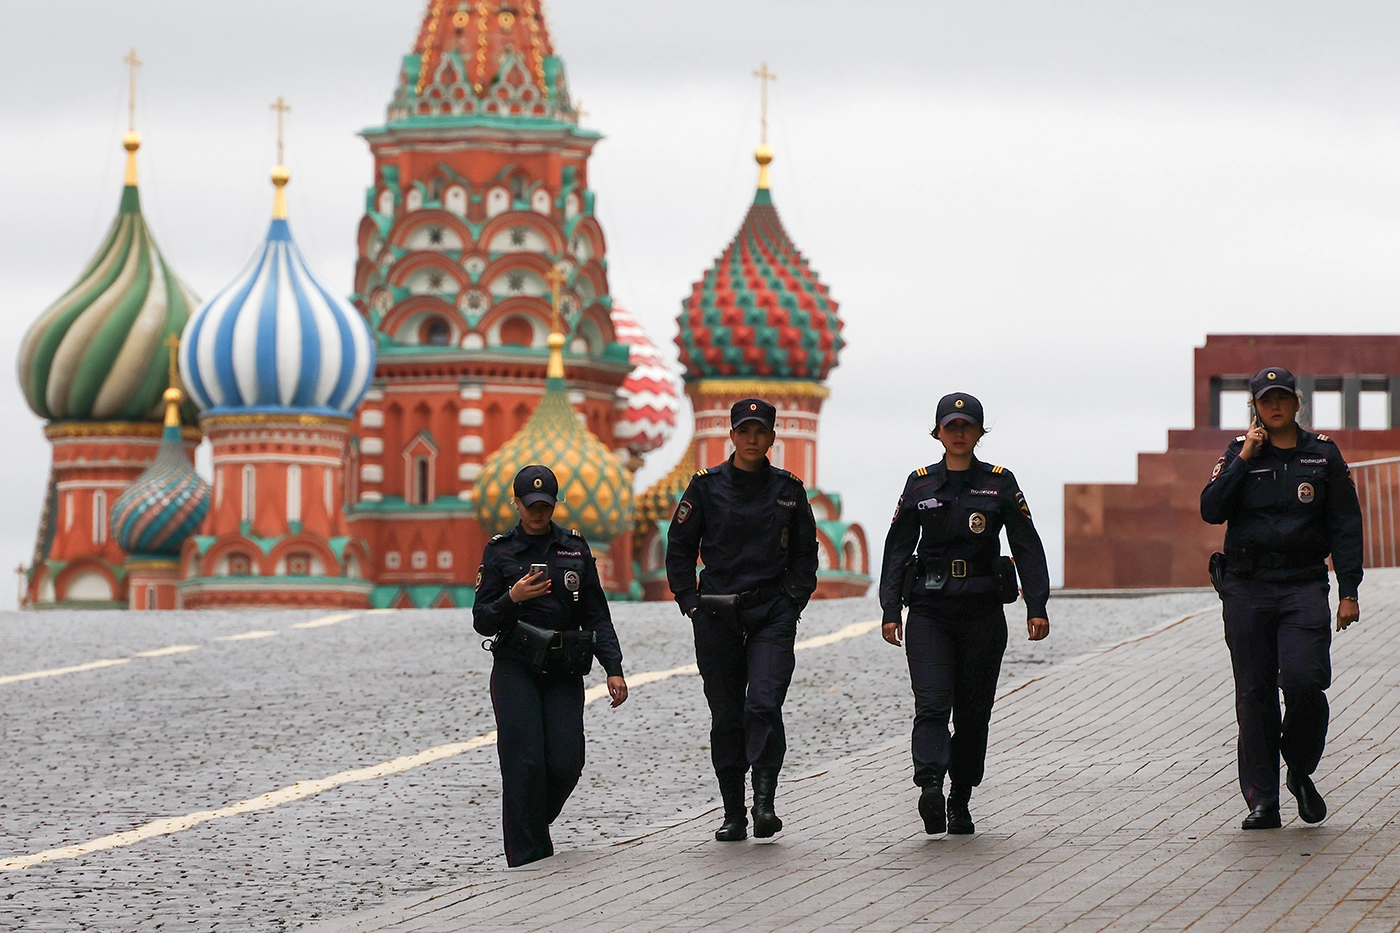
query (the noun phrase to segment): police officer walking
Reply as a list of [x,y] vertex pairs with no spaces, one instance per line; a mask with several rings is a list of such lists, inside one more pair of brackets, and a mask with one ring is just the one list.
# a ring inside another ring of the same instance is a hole
[[[730,436],[735,451],[726,463],[696,472],[678,505],[670,527],[666,563],[669,586],[682,612],[692,619],[698,665],[712,717],[711,752],[726,814],[715,839],[735,842],[747,837],[748,820],[744,808],[746,772],[752,767],[754,836],[766,839],[783,829],[774,804],[777,777],[787,750],[781,710],[795,667],[794,644],[798,619],[816,587],[817,545],[814,520],[802,482],[785,470],[772,467],[766,457],[775,440],[776,408],[763,400],[749,398],[732,406]],[[697,557],[704,565],[696,585]]]
[[497,721],[497,746],[503,782],[503,832],[508,865],[521,865],[553,855],[549,828],[577,783],[584,765],[583,678],[596,654],[605,671],[613,708],[626,701],[628,692],[622,669],[622,655],[590,548],[578,532],[561,529],[552,522],[559,486],[550,468],[532,464],[520,470],[513,482],[514,503],[521,520],[512,531],[493,537],[485,549],[477,580],[473,625],[480,634],[493,637],[492,701]]
[[[1028,617],[1027,630],[1031,641],[1048,636],[1049,575],[1044,550],[1025,499],[1010,471],[978,460],[973,452],[984,433],[982,404],[970,394],[953,393],[939,400],[933,434],[946,451],[941,462],[915,470],[907,480],[886,539],[879,591],[885,640],[898,647],[904,638],[915,702],[912,748],[915,784],[923,790],[918,805],[926,833],[972,834],[975,828],[968,805],[973,790],[983,779],[990,716],[1008,632],[1002,604],[1017,599],[1016,570],[1020,575]],[[1015,562],[1000,556],[1000,533],[1005,528]],[[943,787],[945,775],[951,778],[946,808]],[[909,606],[907,625],[901,623],[901,608]],[[950,738],[950,717],[956,728]]]
[[[1241,825],[1245,829],[1279,828],[1279,758],[1287,765],[1286,785],[1297,801],[1300,818],[1315,824],[1326,816],[1326,803],[1311,779],[1324,749],[1329,713],[1325,690],[1331,684],[1329,580],[1326,559],[1330,554],[1337,576],[1340,600],[1335,626],[1340,632],[1359,618],[1358,588],[1362,578],[1362,518],[1349,467],[1331,438],[1300,428],[1295,419],[1300,406],[1294,375],[1280,367],[1269,367],[1249,380],[1255,415],[1250,429],[1228,446],[1201,495],[1201,518],[1212,524],[1227,524],[1224,554],[1212,557],[1212,578],[1222,598],[1225,634],[1235,677],[1240,786],[1250,812]],[[1287,713],[1281,717],[1277,692],[1282,689]]]

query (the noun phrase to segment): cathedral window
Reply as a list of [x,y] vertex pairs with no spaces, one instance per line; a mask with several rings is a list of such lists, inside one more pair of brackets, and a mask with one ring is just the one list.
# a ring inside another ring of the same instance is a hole
[[93,530],[92,539],[95,544],[104,544],[107,538],[107,496],[105,491],[99,489],[93,493]]
[[423,327],[420,339],[423,344],[434,346],[449,346],[451,338],[451,329],[448,323],[440,317],[435,317],[428,320]]
[[292,523],[300,523],[302,519],[302,480],[301,466],[295,464],[287,466],[287,486],[286,490],[287,498],[287,522]]
[[255,470],[252,465],[244,465],[242,473],[241,521],[245,523],[251,523],[254,518],[256,502],[256,481]]

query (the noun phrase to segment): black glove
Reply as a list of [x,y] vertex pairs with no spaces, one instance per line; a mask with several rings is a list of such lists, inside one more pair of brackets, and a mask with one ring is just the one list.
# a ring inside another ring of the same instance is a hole
[[700,602],[700,598],[697,590],[692,589],[676,595],[676,601],[682,613],[688,618],[692,617]]

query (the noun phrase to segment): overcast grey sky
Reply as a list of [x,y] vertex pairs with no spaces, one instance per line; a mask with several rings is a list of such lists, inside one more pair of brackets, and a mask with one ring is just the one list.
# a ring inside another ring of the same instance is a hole
[[[735,230],[753,190],[759,92],[750,72],[763,60],[780,76],[772,91],[773,194],[789,230],[841,304],[848,340],[824,415],[820,485],[844,494],[849,516],[864,522],[876,554],[905,474],[939,455],[926,433],[937,397],[957,389],[982,397],[993,429],[982,455],[1017,472],[1060,578],[1063,482],[1134,480],[1137,451],[1163,449],[1166,429],[1191,424],[1191,350],[1210,332],[1394,332],[1400,303],[1400,56],[1400,7],[1386,3],[1208,2],[827,2],[823,0],[553,0],[547,8],[557,49],[593,126],[605,134],[592,163],[614,294],[671,354],[679,303]],[[202,297],[211,295],[241,269],[266,227],[275,128],[267,105],[281,93],[291,104],[288,145],[292,229],[319,273],[346,293],[351,286],[354,235],[372,165],[358,130],[382,121],[400,59],[415,38],[422,0],[242,0],[232,3],[72,1],[7,5],[0,40],[0,165],[5,213],[0,230],[0,343],[11,358],[27,325],[75,279],[117,207],[125,113],[124,53],[134,44],[145,61],[139,100],[143,205],[168,260]],[[0,381],[0,426],[11,452],[0,464],[0,561],[28,561],[48,464],[48,447],[12,376]],[[680,455],[676,444],[654,456],[649,477]]]

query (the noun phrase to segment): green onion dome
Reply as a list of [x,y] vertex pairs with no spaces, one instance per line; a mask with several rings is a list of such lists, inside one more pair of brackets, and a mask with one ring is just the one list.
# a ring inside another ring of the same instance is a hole
[[[158,249],[142,216],[134,174],[134,160],[130,160],[119,211],[98,251],[74,285],[33,323],[22,341],[18,358],[18,377],[28,405],[38,416],[53,421],[161,421],[167,367],[162,344],[172,335],[179,336],[197,300],[185,284],[174,275]],[[127,152],[133,156],[140,139],[133,132],[126,137]]]
[[756,155],[762,171],[756,197],[735,237],[682,305],[677,341],[686,382],[716,378],[777,378],[825,381],[844,344],[838,306],[785,231],[768,189],[767,166],[772,157],[770,148],[763,146]]
[[606,544],[632,528],[633,511],[632,476],[606,445],[582,425],[568,398],[562,371],[562,336],[556,333],[550,336],[551,362],[544,396],[530,419],[513,437],[486,459],[475,486],[476,519],[489,534],[505,533],[519,521],[513,505],[513,479],[520,469],[533,463],[549,467],[559,480],[559,500],[553,520],[563,527],[578,529],[591,543]]

